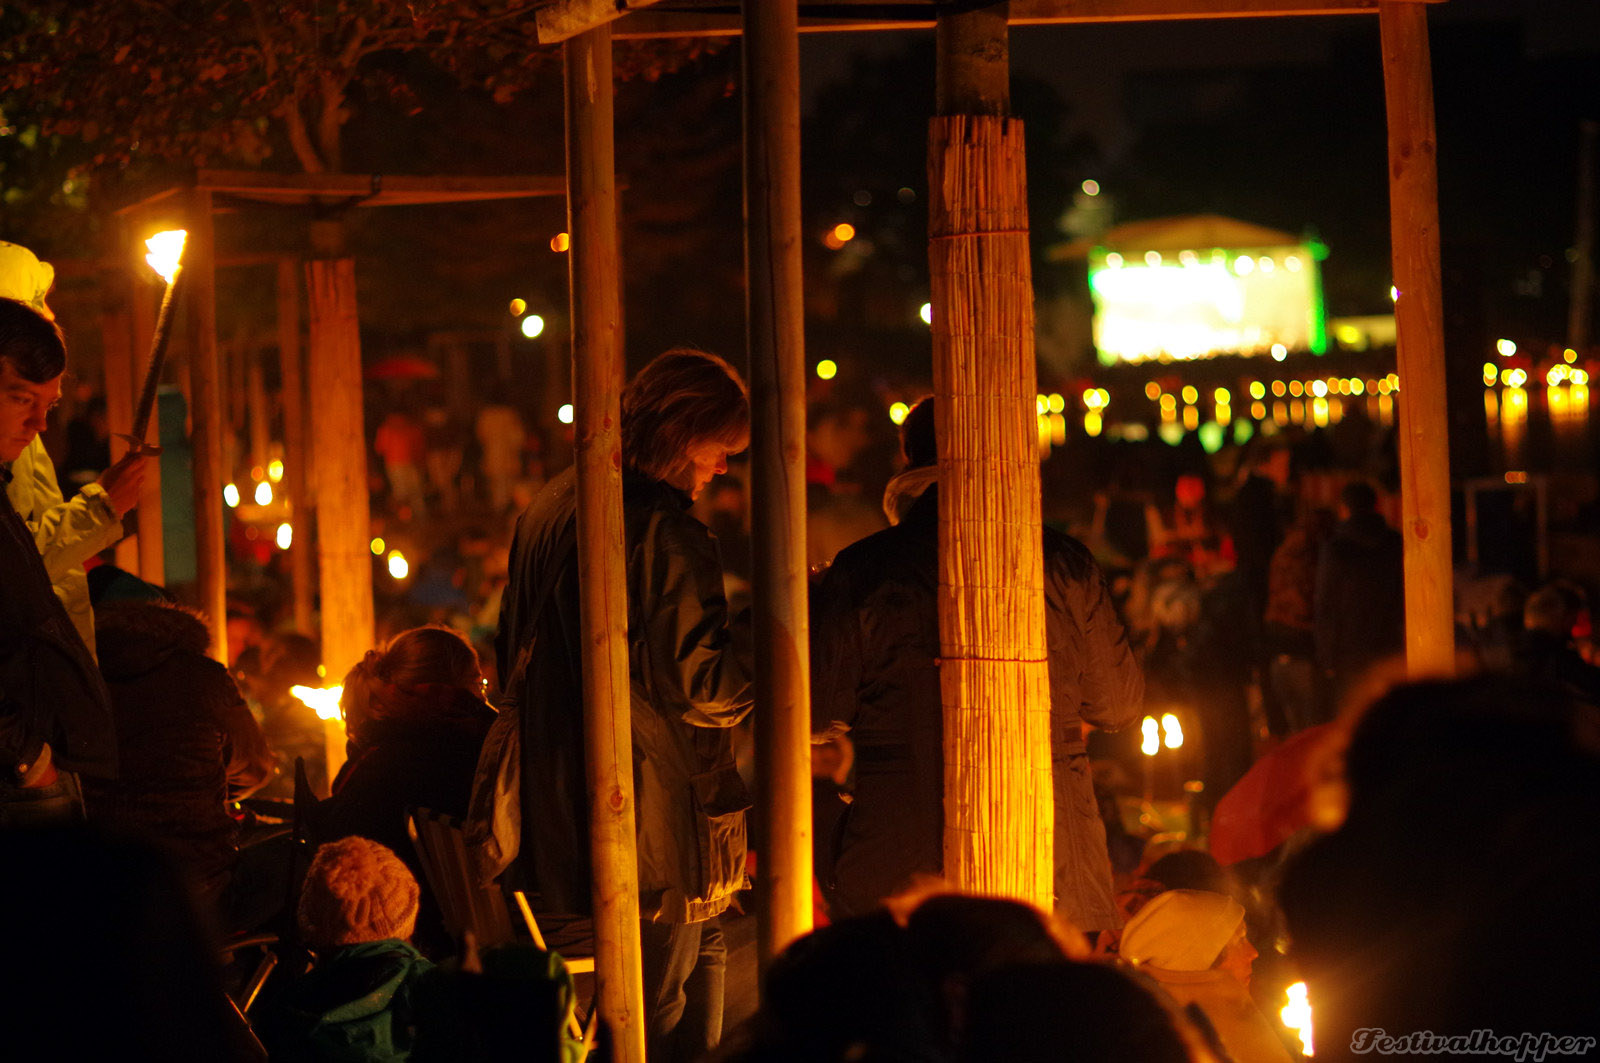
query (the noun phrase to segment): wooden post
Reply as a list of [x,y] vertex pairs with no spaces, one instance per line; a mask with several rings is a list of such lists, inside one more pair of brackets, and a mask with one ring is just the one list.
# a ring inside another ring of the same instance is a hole
[[188,242],[183,261],[190,301],[187,314],[190,366],[193,484],[197,563],[197,595],[200,607],[210,617],[211,655],[220,662],[228,662],[226,618],[227,614],[225,531],[222,489],[224,484],[221,376],[217,352],[215,305],[215,255],[211,192],[198,188],[191,193]]
[[1597,135],[1600,131],[1600,123],[1592,119],[1580,120],[1579,166],[1577,175],[1575,260],[1573,264],[1567,338],[1568,347],[1583,353],[1589,344],[1594,282],[1595,200],[1595,160]]
[[1053,812],[1039,471],[1037,445],[1034,328],[1021,122],[1005,117],[1009,110],[1006,7],[1002,5],[938,17],[938,115],[930,124],[929,179],[935,415],[939,454],[939,607],[945,786],[944,874],[961,889],[1022,899],[1050,910],[1053,896]]
[[[130,405],[129,424],[131,429],[132,404],[137,402],[155,329],[158,302],[149,279],[154,276],[145,262],[143,240],[149,233],[135,229],[125,244],[125,260],[129,265],[130,317],[132,322],[133,368],[128,399]],[[146,474],[135,511],[137,564],[136,570],[141,579],[156,585],[165,585],[165,550],[161,480],[161,462],[158,458],[146,461]],[[146,441],[159,443],[159,416],[154,416],[147,431]]]
[[624,377],[620,336],[619,259],[614,162],[612,50],[609,25],[573,38],[564,44],[567,159],[575,396],[575,432],[584,722],[596,941],[597,1007],[612,1032],[613,1057],[621,1063],[641,1063],[646,1057],[632,749],[621,463],[620,398]]
[[1397,330],[1397,369],[1401,385],[1400,444],[1407,667],[1412,677],[1450,675],[1454,670],[1453,597],[1450,482],[1438,216],[1435,128],[1426,9],[1421,3],[1387,0],[1378,6],[1388,125],[1390,201]]
[[[122,436],[131,433],[136,390],[140,387],[135,361],[127,275],[122,267],[104,270],[100,277],[102,304],[100,324],[104,362],[104,378],[112,462],[122,458],[129,448]],[[116,566],[135,575],[139,573],[138,548],[135,537],[126,536],[115,545]]]
[[294,533],[288,555],[291,573],[293,623],[295,630],[306,634],[314,630],[312,577],[313,509],[311,502],[310,454],[306,438],[304,365],[301,342],[300,280],[295,260],[284,257],[278,261],[276,282],[278,342],[284,431],[284,477],[280,485],[288,501]]
[[745,0],[743,53],[747,316],[752,416],[753,582],[756,670],[758,810],[764,821],[765,848],[756,884],[760,892],[759,957],[763,966],[812,926],[812,834],[805,479],[804,473],[806,376],[801,252],[798,0]]
[[[311,433],[317,440],[316,482],[317,540],[320,576],[322,657],[328,685],[338,684],[375,642],[366,443],[364,435],[362,373],[354,261],[343,256],[315,258],[307,264]],[[313,221],[313,244],[322,254],[336,253],[341,246],[339,222]],[[344,759],[342,732],[330,726],[327,745],[329,780],[333,778]]]

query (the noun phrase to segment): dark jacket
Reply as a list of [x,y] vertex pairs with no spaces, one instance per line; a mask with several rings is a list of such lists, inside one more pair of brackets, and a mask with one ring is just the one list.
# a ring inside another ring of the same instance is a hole
[[[904,886],[913,874],[941,872],[944,784],[937,606],[937,490],[931,488],[910,507],[901,523],[842,550],[814,592],[812,618],[813,723],[818,732],[838,720],[848,725],[855,750],[854,798],[836,834],[829,896],[840,914],[859,915]],[[1082,930],[1120,926],[1113,898],[1104,828],[1099,818],[1082,733],[1083,722],[1114,731],[1138,718],[1144,683],[1102,577],[1085,546],[1069,537],[1045,528],[1044,546],[1055,803],[1056,906]]]
[[1353,516],[1339,524],[1324,547],[1318,561],[1315,597],[1315,652],[1317,664],[1342,687],[1357,678],[1368,666],[1404,648],[1403,550],[1402,537],[1377,513]]
[[320,957],[315,967],[299,978],[280,1000],[263,1002],[265,1015],[258,1022],[260,1036],[275,1063],[387,1063],[409,1059],[417,1036],[415,1015],[419,990],[423,991],[433,965],[405,942],[389,939],[341,947]]
[[271,752],[225,666],[207,656],[209,637],[204,621],[183,608],[156,602],[126,601],[97,606],[95,621],[101,668],[111,695],[121,769],[117,780],[83,780],[85,805],[91,820],[158,840],[192,876],[204,895],[214,896],[226,885],[234,860],[239,827],[226,808],[228,801],[258,788],[272,770]]
[[0,770],[11,780],[18,766],[35,763],[45,743],[50,745],[55,764],[88,776],[113,777],[117,771],[116,748],[109,698],[94,661],[55,594],[31,533],[4,493],[10,471],[0,465]]
[[[695,922],[721,913],[744,880],[746,791],[735,770],[731,730],[752,708],[748,647],[744,625],[729,625],[716,540],[688,511],[688,495],[664,483],[629,471],[623,476],[629,656],[641,913],[660,922]],[[511,676],[524,649],[528,654],[521,682],[508,692],[521,704],[523,761],[522,866],[553,909],[580,912],[590,909],[574,471],[570,469],[547,484],[518,520],[496,642],[502,676]]]

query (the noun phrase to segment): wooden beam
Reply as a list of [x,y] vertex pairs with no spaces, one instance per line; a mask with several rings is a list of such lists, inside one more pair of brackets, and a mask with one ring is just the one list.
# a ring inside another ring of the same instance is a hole
[[536,32],[540,44],[551,44],[563,42],[585,32],[613,22],[628,13],[654,4],[658,0],[555,0],[555,2],[539,8],[536,13]]
[[364,206],[434,204],[565,195],[565,177],[553,176],[466,177],[369,174],[293,174],[203,169],[196,172],[195,186],[214,193],[269,202],[299,204],[325,198],[346,198]]
[[567,154],[575,407],[576,486],[585,758],[589,810],[598,1012],[610,1029],[612,1057],[620,1063],[643,1063],[646,1053],[627,616],[620,416],[624,371],[620,332],[621,298],[614,154],[612,49],[609,25],[604,23],[564,44]]
[[[1381,0],[1011,0],[1009,21],[1012,26],[1034,26],[1234,18],[1322,16],[1376,14]],[[732,5],[718,4],[716,10],[651,10],[627,14],[615,24],[614,37],[619,40],[736,36],[742,33],[741,17],[727,9]],[[863,3],[861,16],[839,15],[836,10],[851,4],[828,3],[829,15],[800,16],[800,33],[881,32],[934,29],[934,8],[928,4]],[[890,6],[905,7],[905,14],[883,12]],[[1445,0],[1402,0],[1408,3],[1441,3]]]
[[201,188],[191,192],[188,240],[184,266],[189,297],[187,312],[189,340],[193,486],[198,604],[210,619],[211,655],[224,664],[228,663],[227,630],[227,580],[223,488],[227,473],[224,462],[222,383],[216,337],[214,234],[211,194]]
[[808,581],[806,542],[806,371],[801,243],[799,69],[796,0],[745,0],[746,46],[743,57],[747,315],[752,423],[752,516],[756,703],[762,714],[756,729],[759,801],[766,843],[758,878],[758,955],[764,969],[784,947],[813,928]]
[[1454,673],[1453,590],[1451,508],[1434,109],[1426,9],[1413,3],[1384,2],[1379,19],[1388,128],[1389,176],[1397,341],[1397,367],[1401,389],[1399,432],[1404,565],[1407,668],[1412,677],[1449,675]]

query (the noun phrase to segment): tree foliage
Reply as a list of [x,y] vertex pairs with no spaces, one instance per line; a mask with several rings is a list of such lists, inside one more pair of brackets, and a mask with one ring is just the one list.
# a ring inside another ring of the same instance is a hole
[[[45,134],[79,138],[94,147],[93,165],[118,166],[149,156],[207,164],[230,162],[256,165],[287,151],[305,173],[337,172],[342,166],[341,133],[351,117],[354,99],[382,99],[414,112],[424,106],[397,59],[419,56],[466,87],[504,104],[529,87],[545,62],[559,62],[559,50],[537,45],[533,15],[541,0],[152,0],[46,0],[29,6],[22,26],[0,46],[5,90],[37,112]],[[704,45],[634,47],[619,52],[618,73],[652,75],[675,67],[703,49]]]

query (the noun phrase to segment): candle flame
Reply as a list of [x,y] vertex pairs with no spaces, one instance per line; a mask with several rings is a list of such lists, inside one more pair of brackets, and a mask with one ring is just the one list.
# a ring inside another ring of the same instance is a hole
[[1155,718],[1147,715],[1143,720],[1141,725],[1142,737],[1141,749],[1145,756],[1153,756],[1160,750],[1159,726]]
[[1286,987],[1287,1004],[1280,1010],[1280,1017],[1284,1025],[1296,1033],[1301,1043],[1303,1056],[1310,1057],[1314,1055],[1313,1042],[1312,1009],[1308,998],[1307,985],[1303,982],[1298,982]]
[[1170,749],[1177,749],[1183,745],[1184,737],[1180,722],[1176,714],[1168,713],[1161,717],[1161,727],[1163,732],[1164,744]]
[[313,687],[296,685],[291,688],[291,694],[313,710],[319,719],[336,721],[341,719],[339,704],[343,689],[342,685],[331,687]]
[[179,229],[160,232],[145,241],[148,252],[145,260],[168,284],[172,283],[180,267],[188,231]]

